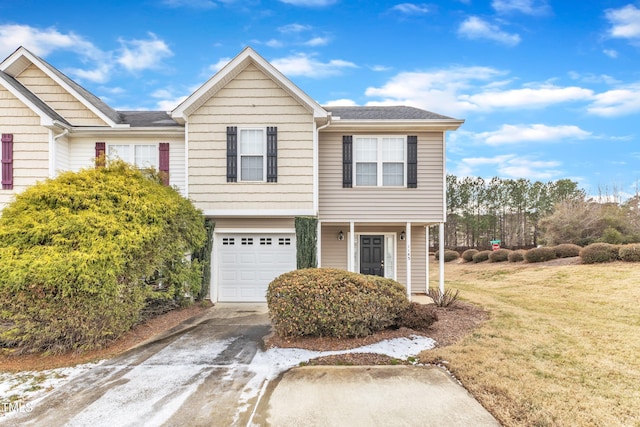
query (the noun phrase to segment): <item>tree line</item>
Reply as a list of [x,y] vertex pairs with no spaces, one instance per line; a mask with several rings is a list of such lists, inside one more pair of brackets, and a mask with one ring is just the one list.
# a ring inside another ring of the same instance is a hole
[[[579,188],[577,183],[568,179],[547,182],[533,181],[526,179],[504,179],[496,177],[488,180],[478,177],[469,177],[459,178],[453,175],[447,175],[446,180],[447,202],[447,221],[445,225],[445,248],[489,248],[492,240],[501,240],[501,247],[516,248],[536,247],[540,242],[540,220],[553,213],[554,209],[559,203],[568,202],[584,201],[586,196],[585,191]],[[432,232],[433,244],[437,244],[437,233]]]

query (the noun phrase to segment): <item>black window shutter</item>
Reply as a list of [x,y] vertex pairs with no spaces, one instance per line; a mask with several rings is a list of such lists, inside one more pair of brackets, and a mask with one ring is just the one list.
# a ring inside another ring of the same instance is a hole
[[227,127],[227,182],[237,182],[237,127]]
[[353,150],[353,137],[350,135],[344,135],[343,138],[343,188],[352,188],[353,177],[353,170],[352,172],[353,164],[353,160],[352,156]]
[[106,143],[104,142],[96,142],[95,145],[95,166],[98,167],[104,167],[106,163]]
[[277,127],[267,127],[267,182],[277,182]]
[[1,160],[2,166],[2,179],[1,181],[2,189],[7,190],[13,189],[13,134],[1,134],[2,154]]
[[407,139],[407,188],[417,188],[417,136],[408,136]]

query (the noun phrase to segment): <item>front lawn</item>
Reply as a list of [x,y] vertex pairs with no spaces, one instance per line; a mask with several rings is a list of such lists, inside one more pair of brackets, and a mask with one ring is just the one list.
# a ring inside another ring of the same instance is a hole
[[[459,343],[423,352],[419,357],[423,362],[442,361],[475,397],[506,426],[640,426],[640,264],[616,262],[608,264],[586,265],[553,265],[513,263],[465,263],[447,264],[445,268],[446,287],[461,289],[463,299],[480,305],[490,311],[491,319]],[[437,269],[433,269],[431,286],[437,286]]]

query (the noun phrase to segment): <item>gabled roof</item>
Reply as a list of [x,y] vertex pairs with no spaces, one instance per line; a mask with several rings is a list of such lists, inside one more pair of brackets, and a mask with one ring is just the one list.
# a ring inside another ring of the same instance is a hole
[[95,114],[111,126],[124,125],[122,119],[118,113],[97,97],[72,80],[64,74],[41,58],[32,53],[24,47],[20,47],[0,64],[0,70],[13,77],[17,76],[31,64],[35,65],[57,83]]
[[179,121],[186,121],[188,116],[196,110],[226,85],[250,64],[252,63],[277,83],[285,91],[313,113],[315,119],[327,119],[328,113],[321,106],[293,83],[272,65],[251,48],[247,46],[242,52],[233,59],[218,72],[171,112],[172,117]]
[[55,121],[65,126],[71,127],[71,124],[54,110],[50,107],[13,77],[5,72],[0,71],[0,85],[2,86],[15,96],[33,111],[40,116],[42,126],[53,126]]

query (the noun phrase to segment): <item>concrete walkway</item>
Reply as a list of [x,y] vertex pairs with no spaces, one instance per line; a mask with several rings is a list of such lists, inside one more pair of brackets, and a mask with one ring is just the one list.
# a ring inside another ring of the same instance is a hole
[[163,335],[155,338],[116,358],[104,362],[31,403],[34,411],[0,418],[0,425],[21,426],[154,426],[378,426],[499,426],[497,422],[471,395],[445,372],[435,367],[389,366],[336,366],[296,367],[301,360],[286,360],[286,349],[261,351],[262,339],[271,329],[265,304],[218,304],[202,316],[187,321]]

